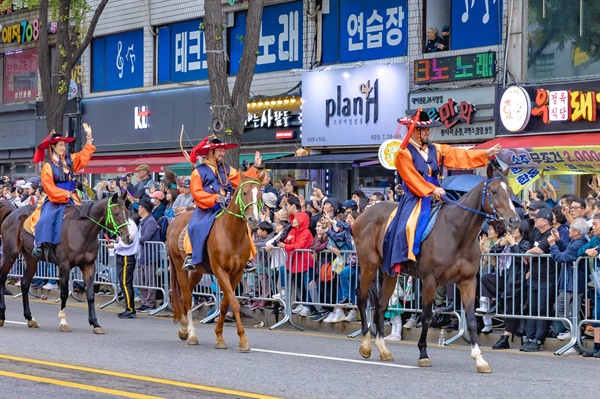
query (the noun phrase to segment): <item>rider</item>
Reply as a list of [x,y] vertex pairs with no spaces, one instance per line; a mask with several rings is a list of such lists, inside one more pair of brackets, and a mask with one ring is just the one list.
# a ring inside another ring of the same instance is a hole
[[35,229],[35,246],[31,254],[39,257],[43,255],[42,247],[47,247],[51,245],[60,243],[60,233],[62,225],[63,214],[69,201],[76,198],[76,183],[73,174],[82,169],[87,165],[96,148],[92,143],[92,128],[86,123],[82,124],[87,137],[86,145],[80,152],[67,155],[67,143],[75,141],[75,137],[63,136],[53,130],[42,143],[38,146],[33,159],[35,164],[44,161],[44,150],[49,149],[48,161],[44,163],[41,173],[41,181],[44,191],[47,195],[41,209],[41,213]]
[[402,263],[410,260],[415,261],[420,251],[420,239],[429,221],[431,206],[431,194],[439,198],[446,194],[445,190],[438,186],[439,182],[437,178],[440,172],[440,164],[452,168],[474,168],[486,166],[489,158],[499,152],[501,148],[498,144],[486,150],[463,150],[443,144],[432,144],[430,138],[432,127],[442,126],[440,122],[431,120],[427,114],[419,110],[412,118],[399,118],[398,123],[410,126],[405,141],[396,155],[395,165],[400,176],[404,182],[404,195],[400,197],[397,211],[385,234],[383,269],[393,277],[401,272]]
[[[241,182],[241,173],[237,170],[224,163],[225,150],[237,147],[237,144],[230,144],[223,142],[217,138],[209,136],[194,148],[190,155],[190,161],[195,165],[197,156],[206,157],[204,161],[192,170],[190,185],[192,195],[197,206],[188,225],[188,239],[184,239],[184,249],[187,255],[183,266],[183,270],[196,270],[195,265],[202,263],[204,259],[204,249],[206,240],[216,217],[220,210],[225,207],[234,191]],[[254,165],[242,174],[248,177],[258,178],[257,168],[261,166],[262,159],[258,150],[255,154]]]

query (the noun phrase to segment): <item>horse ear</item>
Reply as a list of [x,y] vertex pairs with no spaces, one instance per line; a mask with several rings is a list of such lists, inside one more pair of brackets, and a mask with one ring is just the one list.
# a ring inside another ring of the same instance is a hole
[[116,193],[112,195],[111,202],[116,203],[118,203],[119,195],[120,194]]
[[120,198],[123,202],[127,208],[129,208],[131,204],[131,203],[128,198],[128,193],[129,192],[125,191],[121,194]]
[[265,178],[267,174],[266,171],[262,170],[258,173],[258,181],[262,183]]
[[487,166],[487,177],[488,179],[492,179],[494,176],[494,170],[495,170],[494,166],[492,162],[489,162]]

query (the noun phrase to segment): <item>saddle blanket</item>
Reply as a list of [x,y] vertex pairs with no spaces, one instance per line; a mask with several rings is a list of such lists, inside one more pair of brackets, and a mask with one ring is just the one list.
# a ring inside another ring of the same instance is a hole
[[25,221],[23,225],[24,229],[29,233],[35,236],[35,227],[40,216],[41,210],[41,206],[42,202],[40,200],[40,202],[34,211]]

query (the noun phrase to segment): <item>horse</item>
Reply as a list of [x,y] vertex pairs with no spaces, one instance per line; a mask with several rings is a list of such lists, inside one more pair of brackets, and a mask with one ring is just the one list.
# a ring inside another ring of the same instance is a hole
[[[248,227],[255,229],[260,221],[259,213],[262,196],[260,185],[261,175],[257,181],[242,175],[241,182],[232,195],[232,200],[227,207],[215,220],[206,242],[209,268],[216,277],[220,287],[224,294],[221,304],[219,317],[215,330],[216,338],[215,349],[226,349],[227,347],[222,335],[225,316],[230,305],[235,318],[239,340],[238,349],[245,352],[251,350],[241,321],[240,306],[234,292],[240,282],[250,255],[252,245]],[[192,306],[192,292],[206,271],[201,268],[189,273],[181,268],[187,253],[179,249],[179,237],[191,218],[193,212],[189,211],[176,217],[170,224],[167,231],[167,250],[171,265],[171,303],[174,323],[180,322],[181,326],[178,333],[180,340],[187,340],[188,345],[198,345],[198,340],[196,334],[191,310]],[[194,250],[203,250],[202,247]]]
[[[95,266],[99,245],[98,236],[102,228],[118,233],[124,243],[131,243],[128,226],[128,214],[126,200],[115,194],[99,201],[90,202],[80,206],[72,204],[67,206],[64,215],[60,243],[49,250],[48,255],[49,261],[57,265],[59,270],[61,308],[58,315],[60,320],[59,329],[62,333],[72,331],[66,320],[66,303],[69,293],[69,280],[70,270],[76,266],[80,267],[83,277],[88,306],[88,320],[95,334],[105,334],[97,320],[94,305],[94,290],[93,281],[95,273]],[[34,205],[17,209],[7,201],[0,201],[0,218],[3,254],[3,260],[0,272],[0,328],[4,325],[6,307],[4,297],[5,284],[8,273],[21,253],[25,261],[26,267],[21,283],[24,316],[29,328],[38,328],[38,324],[31,314],[28,295],[32,279],[37,269],[38,261],[44,260],[33,255],[34,236],[25,230],[24,222],[35,210]]]
[[[421,245],[420,257],[416,263],[411,261],[403,264],[403,272],[420,279],[422,283],[422,329],[418,345],[420,352],[418,367],[431,367],[431,362],[427,354],[427,334],[432,318],[432,305],[436,288],[446,283],[455,283],[460,290],[466,315],[471,345],[471,356],[476,362],[478,372],[491,372],[491,368],[483,358],[478,345],[477,328],[474,306],[481,252],[476,239],[487,216],[504,222],[509,232],[518,227],[520,219],[511,200],[512,191],[506,180],[506,175],[488,164],[488,177],[457,202],[444,204],[438,212],[435,225]],[[380,271],[384,278],[375,279],[383,261],[383,243],[388,219],[398,204],[393,202],[383,202],[370,207],[356,219],[353,229],[358,263],[361,271],[357,293],[357,304],[362,320],[362,341],[359,352],[362,357],[369,358],[371,354],[371,346],[366,308],[368,298],[374,306],[375,342],[382,361],[394,361],[393,357],[386,347],[384,340],[384,316],[390,296],[395,288],[397,278]]]

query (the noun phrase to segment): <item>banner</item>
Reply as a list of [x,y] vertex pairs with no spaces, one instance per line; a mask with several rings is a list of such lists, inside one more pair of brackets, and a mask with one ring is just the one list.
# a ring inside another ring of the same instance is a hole
[[600,172],[600,144],[599,146],[583,147],[535,147],[525,148],[503,149],[496,155],[496,158],[504,168],[510,167],[510,172],[508,179],[513,191],[518,192],[539,178],[541,170],[544,170],[547,175],[558,174],[591,174]]

